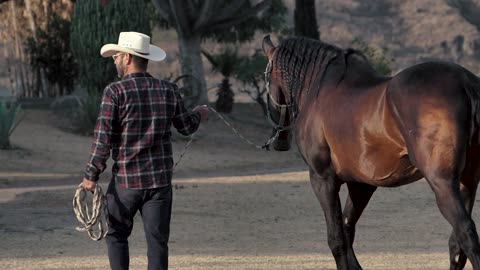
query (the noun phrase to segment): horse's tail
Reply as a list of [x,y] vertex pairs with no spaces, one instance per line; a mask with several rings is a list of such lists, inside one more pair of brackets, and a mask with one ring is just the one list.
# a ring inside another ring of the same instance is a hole
[[470,129],[469,140],[470,144],[475,143],[480,143],[480,78],[469,72],[467,72],[467,78],[464,84],[464,88],[468,98],[470,102],[471,113],[470,118]]

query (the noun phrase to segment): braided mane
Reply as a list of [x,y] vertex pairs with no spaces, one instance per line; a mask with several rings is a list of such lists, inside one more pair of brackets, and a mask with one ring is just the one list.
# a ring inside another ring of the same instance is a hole
[[[359,54],[367,63],[368,61],[362,53],[356,50],[352,49],[343,50],[337,47],[320,41],[302,37],[285,39],[277,48],[274,61],[281,74],[281,77],[284,82],[286,87],[284,94],[292,100],[296,100],[296,98],[303,88],[310,89],[317,84],[321,84],[324,78],[326,71],[329,67],[336,59],[340,58],[344,65],[343,72],[338,82],[343,80],[347,66],[348,55],[353,54]],[[307,78],[311,78],[308,85],[304,85]]]

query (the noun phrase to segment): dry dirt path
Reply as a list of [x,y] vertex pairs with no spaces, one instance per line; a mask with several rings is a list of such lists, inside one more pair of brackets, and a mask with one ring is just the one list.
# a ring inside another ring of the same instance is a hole
[[[292,172],[287,173],[240,176],[177,179],[175,183],[171,241],[171,269],[335,269],[333,260],[326,244],[326,229],[322,212],[309,186],[307,172]],[[105,243],[92,241],[84,234],[73,231],[76,224],[71,208],[71,202],[74,186],[56,189],[32,191],[17,195],[16,199],[0,204],[0,269],[22,270],[27,269],[108,269]],[[437,209],[431,191],[424,180],[410,185],[393,189],[378,189],[357,228],[356,251],[364,269],[448,269],[448,251],[447,244],[450,228]],[[131,237],[132,269],[146,269],[146,251],[140,217],[136,218],[135,229]],[[480,216],[475,212],[475,222],[480,225]]]

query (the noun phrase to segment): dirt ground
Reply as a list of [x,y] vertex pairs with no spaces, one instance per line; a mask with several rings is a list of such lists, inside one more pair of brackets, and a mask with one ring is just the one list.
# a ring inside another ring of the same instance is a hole
[[[187,270],[194,269],[272,269],[336,269],[326,241],[327,236],[323,213],[310,187],[307,173],[300,156],[295,150],[280,153],[258,150],[240,141],[222,122],[212,115],[210,121],[201,128],[185,157],[177,168],[174,179],[174,200],[171,229],[170,254],[171,269]],[[59,128],[55,117],[45,110],[30,110],[24,120],[13,134],[12,142],[17,148],[13,150],[0,150],[0,269],[17,270],[32,269],[39,270],[108,269],[105,243],[92,241],[83,233],[76,232],[74,228],[78,225],[73,213],[71,203],[76,186],[82,179],[82,172],[89,153],[91,138],[71,134]],[[379,188],[358,224],[355,248],[358,258],[364,269],[448,269],[448,239],[451,229],[437,209],[432,192],[425,180],[395,189]],[[260,144],[266,140],[270,131],[258,108],[252,104],[238,104],[230,118],[245,136]],[[146,269],[146,247],[140,218],[137,216],[133,234],[130,239],[131,269]],[[174,148],[176,156],[182,152],[186,140],[175,136]],[[110,173],[105,173],[101,180],[102,187],[107,184]],[[479,225],[478,200],[473,215]],[[345,198],[345,187],[341,195]]]

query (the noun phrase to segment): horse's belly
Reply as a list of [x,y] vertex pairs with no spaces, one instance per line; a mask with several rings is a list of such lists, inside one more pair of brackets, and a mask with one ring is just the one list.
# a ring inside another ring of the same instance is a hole
[[347,177],[343,178],[347,181],[353,181],[366,183],[374,186],[389,187],[394,187],[404,185],[418,180],[423,177],[421,173],[410,161],[407,155],[405,155],[400,158],[394,158],[390,159],[385,157],[381,159],[379,158],[372,160],[365,159],[357,164],[356,168],[351,168],[351,170],[345,170],[345,172],[338,172],[341,177],[344,173]]
[[386,187],[395,187],[411,183],[420,179],[424,177],[416,167],[412,166],[405,168],[399,168],[399,171],[396,171],[389,175],[382,178],[373,178],[370,180],[365,181],[370,184],[375,186]]

